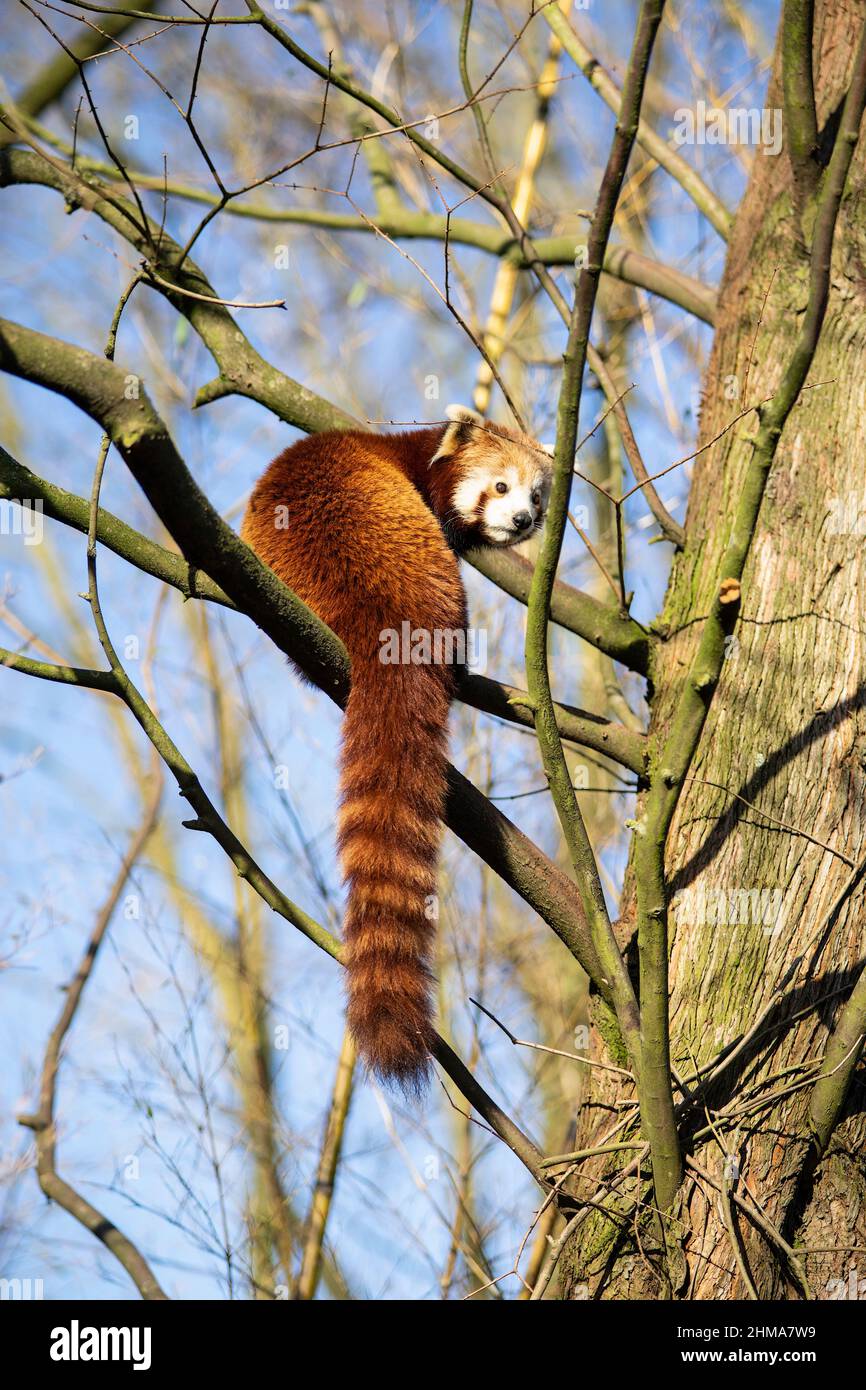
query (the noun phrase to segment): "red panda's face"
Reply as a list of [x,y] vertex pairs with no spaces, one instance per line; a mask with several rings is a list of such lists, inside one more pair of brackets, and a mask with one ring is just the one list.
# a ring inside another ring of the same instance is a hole
[[454,509],[466,524],[475,525],[486,543],[497,546],[510,546],[527,540],[542,524],[549,491],[549,473],[533,459],[516,464],[495,454],[488,462],[467,472],[456,487],[453,501]]
[[475,412],[463,407],[449,407],[447,414],[453,423],[446,432],[438,457],[452,459],[455,479],[451,503],[454,514],[486,544],[499,547],[508,547],[527,540],[542,524],[549,495],[553,461],[537,442],[519,433],[485,421]]

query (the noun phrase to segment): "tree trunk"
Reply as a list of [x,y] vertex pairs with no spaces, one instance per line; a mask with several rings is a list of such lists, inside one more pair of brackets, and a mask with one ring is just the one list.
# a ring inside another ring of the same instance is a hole
[[[683,1149],[713,1180],[736,1195],[723,1216],[719,1190],[688,1168],[672,1232],[683,1244],[678,1295],[694,1299],[745,1299],[748,1274],[762,1299],[804,1298],[803,1274],[814,1298],[866,1295],[866,1244],[863,1079],[859,1066],[828,1149],[820,1161],[809,1141],[808,1109],[815,1067],[863,965],[863,884],[855,868],[863,855],[865,755],[863,553],[866,284],[866,222],[862,201],[866,160],[861,138],[837,224],[830,303],[809,381],[781,437],[744,578],[742,613],[668,843],[667,873],[672,900],[670,1009],[673,1065],[684,1079],[767,1017],[706,1094],[711,1116],[728,1105],[741,1114],[709,1133],[703,1100],[681,1122]],[[730,243],[705,391],[699,443],[706,446],[741,410],[771,395],[792,352],[807,297],[810,212],[798,224],[790,162],[784,149],[777,157],[758,153]],[[688,545],[674,563],[662,618],[663,646],[655,674],[651,735],[656,750],[664,737],[707,612],[750,451],[751,415],[735,425],[696,459],[687,521]],[[565,1256],[564,1297],[645,1298],[667,1293],[645,1207],[638,1240],[634,1227],[635,1180],[630,1179],[621,1201],[625,1223],[590,1215],[580,1225]],[[814,66],[819,139],[832,140],[866,6],[816,4]],[[599,1144],[617,1122],[610,1105],[632,1093],[613,1089],[609,1074],[593,1068],[576,1147]],[[736,1202],[751,1195],[788,1244],[809,1248],[793,1264]],[[577,1190],[582,1196],[623,1165],[621,1153],[581,1168]],[[782,108],[778,55],[766,105]],[[632,884],[626,888],[623,924],[633,910]],[[785,1091],[773,1105],[757,1106],[761,1097]]]

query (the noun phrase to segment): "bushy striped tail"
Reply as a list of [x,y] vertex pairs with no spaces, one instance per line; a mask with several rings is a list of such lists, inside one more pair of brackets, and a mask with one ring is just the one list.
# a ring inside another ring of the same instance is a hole
[[361,1058],[377,1077],[398,1083],[407,1093],[420,1092],[428,1078],[433,1028],[431,959],[436,926],[436,869],[446,786],[447,723],[452,689],[451,668],[433,665],[387,664],[353,657],[352,687],[345,713],[338,843],[349,895],[344,930],[347,953],[348,1022]]

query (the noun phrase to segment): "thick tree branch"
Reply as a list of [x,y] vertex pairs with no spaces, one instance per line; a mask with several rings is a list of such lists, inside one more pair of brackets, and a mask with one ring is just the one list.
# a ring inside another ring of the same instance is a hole
[[[632,618],[561,581],[557,581],[553,590],[550,608],[550,618],[629,668],[643,675],[650,675],[654,639]],[[532,584],[533,568],[529,561],[508,552],[485,549],[469,552],[465,558],[479,571],[507,593],[524,603],[528,603]]]
[[[570,743],[593,749],[641,776],[646,771],[645,737],[620,724],[609,721],[587,711],[555,703],[554,710],[561,737]],[[464,702],[482,711],[528,728],[534,728],[531,699],[527,692],[481,675],[469,675],[461,686],[459,696]]]
[[815,192],[821,170],[817,161],[818,133],[812,62],[814,11],[814,0],[784,0],[781,27],[781,51],[782,85],[787,152],[791,164],[796,195],[801,214],[806,200]]
[[848,1096],[855,1071],[860,1061],[866,1036],[866,970],[862,968],[852,993],[842,1009],[826,1048],[820,1071],[810,1100],[809,1121],[818,1153],[824,1155]]

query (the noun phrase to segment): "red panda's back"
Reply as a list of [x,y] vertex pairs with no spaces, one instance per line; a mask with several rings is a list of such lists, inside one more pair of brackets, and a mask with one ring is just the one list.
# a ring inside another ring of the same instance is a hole
[[387,628],[398,627],[404,619],[416,626],[453,629],[463,622],[463,593],[457,564],[434,517],[402,469],[401,447],[405,438],[343,432],[318,435],[297,442],[274,460],[254,489],[241,533],[260,557],[341,637],[351,652]]

